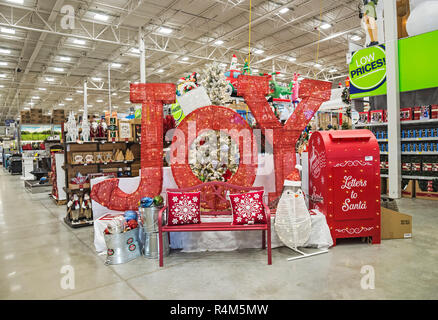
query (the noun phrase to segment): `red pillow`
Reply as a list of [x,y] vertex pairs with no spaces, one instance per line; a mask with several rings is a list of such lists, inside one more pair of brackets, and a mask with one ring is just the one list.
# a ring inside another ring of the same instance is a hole
[[229,194],[230,199],[233,217],[233,225],[256,224],[266,224],[266,217],[264,208],[263,203],[263,197],[264,191],[257,191],[253,192],[238,194]]
[[181,193],[167,192],[168,202],[168,225],[196,224],[201,222],[200,211],[200,192]]

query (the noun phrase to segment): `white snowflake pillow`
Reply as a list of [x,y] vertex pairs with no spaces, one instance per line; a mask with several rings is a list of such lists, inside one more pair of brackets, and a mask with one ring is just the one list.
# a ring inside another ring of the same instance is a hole
[[257,191],[255,192],[251,192],[239,194],[230,194],[230,199],[233,217],[233,225],[256,224],[267,224],[266,217],[263,202],[263,197],[264,191]]
[[200,210],[200,192],[181,193],[167,192],[168,202],[168,225],[196,224],[201,223]]

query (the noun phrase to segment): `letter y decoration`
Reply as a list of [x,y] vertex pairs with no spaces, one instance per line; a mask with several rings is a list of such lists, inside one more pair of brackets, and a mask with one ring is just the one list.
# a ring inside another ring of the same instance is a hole
[[273,201],[281,195],[285,178],[291,173],[296,164],[295,146],[302,132],[322,103],[330,99],[331,93],[332,83],[324,81],[305,79],[300,82],[300,87],[299,96],[301,100],[291,116],[283,126],[276,117],[265,97],[269,91],[269,79],[265,77],[241,75],[238,79],[237,90],[238,95],[243,97],[257,122],[264,129],[273,129],[273,141],[268,141],[273,144],[275,178],[276,192],[269,194],[269,202]]

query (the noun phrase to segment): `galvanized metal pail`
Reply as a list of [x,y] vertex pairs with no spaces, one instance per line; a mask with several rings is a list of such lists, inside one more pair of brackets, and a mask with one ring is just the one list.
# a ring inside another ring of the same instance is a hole
[[[144,240],[143,253],[146,258],[155,259],[159,257],[159,233],[155,232],[151,233],[144,233]],[[163,239],[163,256],[165,256],[169,255],[170,250],[168,233],[163,231],[162,235]]]
[[139,228],[137,228],[127,232],[114,234],[105,234],[104,236],[107,248],[107,258],[105,262],[106,265],[120,264],[125,263],[134,259],[141,255],[139,240]]
[[[146,233],[158,232],[158,218],[159,212],[162,208],[162,205],[161,207],[151,206],[152,207],[142,208],[144,207],[139,207],[139,216],[138,220],[139,223],[143,228]],[[163,218],[162,225],[165,225],[166,223],[165,219],[166,215],[163,215]]]

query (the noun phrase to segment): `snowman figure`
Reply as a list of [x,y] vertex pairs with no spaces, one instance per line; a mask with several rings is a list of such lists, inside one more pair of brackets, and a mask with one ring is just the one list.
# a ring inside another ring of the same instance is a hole
[[409,36],[413,36],[431,31],[438,30],[438,0],[409,0],[409,7],[410,13],[406,23],[406,29]]
[[310,237],[311,231],[311,218],[305,202],[303,191],[301,189],[301,182],[299,170],[301,170],[301,166],[297,165],[293,172],[287,177],[284,183],[284,189],[278,203],[274,225],[277,235],[284,244],[295,251],[300,252],[297,248],[304,245]]

